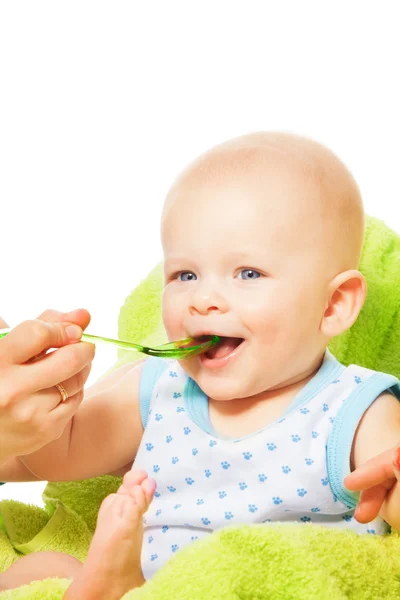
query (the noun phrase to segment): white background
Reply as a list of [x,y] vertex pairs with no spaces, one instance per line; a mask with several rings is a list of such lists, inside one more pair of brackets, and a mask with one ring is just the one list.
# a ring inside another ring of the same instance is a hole
[[[197,154],[230,137],[259,129],[280,129],[314,137],[334,150],[350,168],[361,186],[367,212],[384,219],[400,232],[399,199],[400,87],[398,83],[400,47],[396,1],[353,1],[186,1],[34,1],[2,0],[0,10],[0,313],[11,325],[36,316],[49,306],[63,311],[85,306],[92,314],[91,332],[116,337],[118,312],[127,295],[162,257],[159,236],[159,219],[163,198],[175,175]],[[0,496],[41,504],[41,484],[12,484],[1,487]],[[116,359],[115,351],[99,345],[90,381],[95,381]]]

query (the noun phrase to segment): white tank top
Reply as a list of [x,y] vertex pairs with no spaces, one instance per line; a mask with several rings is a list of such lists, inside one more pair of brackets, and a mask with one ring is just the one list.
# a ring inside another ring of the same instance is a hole
[[145,430],[133,467],[143,469],[158,483],[155,497],[143,520],[145,528],[142,555],[143,576],[148,579],[177,551],[193,541],[229,525],[275,522],[295,522],[351,529],[359,533],[382,534],[388,529],[381,517],[368,524],[359,524],[353,517],[358,495],[347,491],[343,486],[344,477],[350,472],[350,457],[352,442],[358,424],[365,411],[382,392],[388,389],[400,398],[398,378],[354,365],[345,368],[327,350],[320,370],[294,399],[281,418],[258,431],[239,439],[222,439],[213,429],[208,417],[208,398],[176,361],[149,358],[144,367],[140,387],[141,414]]

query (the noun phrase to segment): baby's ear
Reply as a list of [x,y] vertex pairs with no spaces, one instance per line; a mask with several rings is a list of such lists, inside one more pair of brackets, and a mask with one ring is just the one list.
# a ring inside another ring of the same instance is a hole
[[330,338],[339,335],[351,327],[357,318],[366,298],[367,288],[366,282],[363,275],[358,270],[349,270],[339,274],[330,282],[328,292],[328,298],[323,317],[321,322],[320,329],[323,334]]

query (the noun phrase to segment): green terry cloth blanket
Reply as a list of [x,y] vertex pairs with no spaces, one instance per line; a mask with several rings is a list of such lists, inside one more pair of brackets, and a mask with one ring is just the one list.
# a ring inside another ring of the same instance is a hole
[[[169,599],[195,600],[232,599],[308,600],[371,599],[400,599],[400,540],[397,531],[382,537],[363,535],[306,524],[264,524],[223,529],[181,551],[148,582],[142,588],[128,592],[123,598],[132,600]],[[118,489],[121,479],[106,476],[80,482],[48,484],[44,492],[45,509],[13,501],[0,501],[0,570],[4,570],[22,554],[44,550],[64,551],[84,560],[95,525],[98,508],[104,496]],[[369,216],[361,265],[369,287],[368,299],[357,322],[350,331],[331,342],[330,349],[343,364],[355,363],[400,377],[400,353],[398,346],[400,331],[400,237],[381,222]],[[127,299],[121,310],[119,321],[119,337],[154,345],[167,341],[161,318],[162,267],[158,265]],[[70,581],[63,579],[47,579],[0,594],[0,600],[19,599],[41,600],[61,598]],[[115,367],[143,357],[121,350]]]

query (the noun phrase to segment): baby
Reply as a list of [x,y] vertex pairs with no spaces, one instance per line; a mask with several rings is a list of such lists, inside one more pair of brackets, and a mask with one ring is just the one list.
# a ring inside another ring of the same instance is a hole
[[[163,321],[170,341],[215,333],[223,338],[219,345],[202,356],[176,362],[152,358],[125,367],[112,374],[109,386],[86,400],[59,439],[20,460],[40,479],[55,481],[81,479],[114,472],[126,474],[119,492],[103,501],[95,534],[85,566],[63,554],[50,554],[39,566],[40,554],[24,557],[0,577],[3,590],[40,577],[63,576],[74,578],[64,598],[85,600],[91,598],[113,600],[148,579],[180,549],[224,526],[266,522],[301,522],[350,529],[362,533],[385,533],[388,524],[400,527],[397,484],[374,520],[364,525],[353,517],[358,498],[344,487],[344,478],[355,468],[396,444],[400,437],[400,406],[395,396],[397,378],[356,366],[343,367],[326,348],[331,338],[353,326],[366,296],[366,284],[358,268],[364,233],[363,205],[357,185],[344,165],[328,149],[308,139],[282,133],[256,133],[225,142],[201,156],[180,175],[169,192],[162,213],[161,232],[165,263],[165,284],[163,296]],[[112,562],[114,590],[107,589],[107,571]]]

